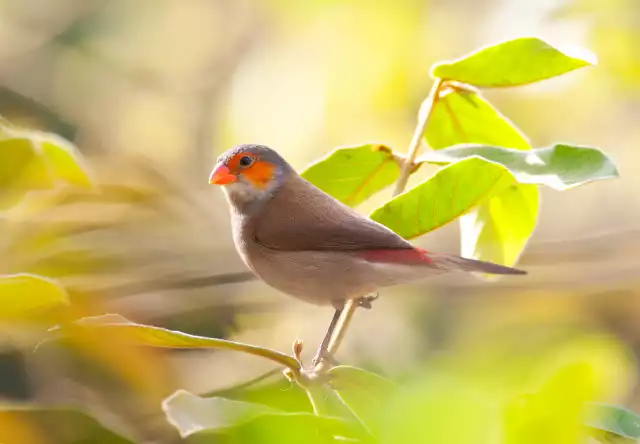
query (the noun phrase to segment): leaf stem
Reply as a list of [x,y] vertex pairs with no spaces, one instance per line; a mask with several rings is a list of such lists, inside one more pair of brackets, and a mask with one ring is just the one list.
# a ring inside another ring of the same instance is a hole
[[403,192],[406,186],[414,165],[414,162],[417,156],[427,124],[433,111],[434,106],[437,102],[444,83],[444,79],[437,79],[432,88],[427,98],[423,104],[419,113],[418,122],[408,149],[408,155],[404,163],[393,194],[394,197]]

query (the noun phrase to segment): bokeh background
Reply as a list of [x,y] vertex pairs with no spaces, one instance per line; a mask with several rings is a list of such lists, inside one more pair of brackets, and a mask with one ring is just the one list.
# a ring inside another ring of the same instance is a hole
[[[595,183],[561,193],[543,189],[540,223],[520,263],[531,275],[489,284],[472,279],[448,279],[384,291],[372,310],[359,310],[338,359],[395,375],[410,373],[436,355],[457,356],[477,371],[495,372],[499,364],[550,359],[568,343],[602,359],[602,373],[610,383],[609,398],[640,409],[640,393],[634,364],[640,341],[640,13],[636,0],[353,0],[348,2],[333,0],[1,0],[0,5],[0,113],[14,123],[57,133],[76,143],[104,188],[100,195],[31,196],[2,226],[2,272],[30,271],[61,279],[85,314],[119,313],[133,320],[209,336],[226,337],[288,351],[295,337],[305,339],[309,356],[321,340],[332,310],[309,306],[282,295],[258,282],[246,282],[246,270],[233,249],[226,206],[221,191],[207,185],[207,177],[217,155],[238,143],[264,143],[277,149],[299,170],[337,146],[376,141],[404,151],[414,129],[418,107],[430,89],[429,67],[437,61],[458,57],[479,47],[514,37],[537,35],[557,45],[578,45],[592,50],[600,60],[598,66],[523,88],[486,91],[486,96],[539,146],[561,141],[600,147],[618,162],[621,179]],[[4,329],[0,341],[0,400],[82,405],[144,441],[173,442],[178,437],[164,422],[158,401],[180,387],[199,393],[237,383],[271,368],[268,362],[224,352],[161,352],[112,346],[88,360],[60,350],[31,351],[35,336]],[[460,248],[456,223],[418,240],[419,245],[438,251],[455,252]],[[390,190],[362,206],[365,213],[389,197]],[[411,180],[427,177],[427,168]]]

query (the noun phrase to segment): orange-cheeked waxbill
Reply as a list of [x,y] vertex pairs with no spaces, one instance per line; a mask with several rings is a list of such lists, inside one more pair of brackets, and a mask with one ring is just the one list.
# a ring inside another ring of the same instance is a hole
[[376,292],[379,288],[406,283],[449,271],[479,272],[493,274],[526,274],[522,271],[501,265],[451,255],[429,252],[418,248],[384,226],[358,213],[306,181],[274,150],[266,146],[247,144],[230,149],[219,157],[209,179],[210,184],[221,185],[231,208],[231,218],[234,243],[244,263],[265,283],[291,296],[318,305],[332,304],[336,310],[334,325],[346,300],[361,298]]

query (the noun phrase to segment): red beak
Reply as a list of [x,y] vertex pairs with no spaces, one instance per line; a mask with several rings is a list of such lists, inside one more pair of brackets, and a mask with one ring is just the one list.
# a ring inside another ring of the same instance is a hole
[[220,185],[228,184],[237,181],[237,176],[231,173],[229,169],[226,165],[222,164],[218,164],[213,170],[209,178],[209,184],[213,184]]

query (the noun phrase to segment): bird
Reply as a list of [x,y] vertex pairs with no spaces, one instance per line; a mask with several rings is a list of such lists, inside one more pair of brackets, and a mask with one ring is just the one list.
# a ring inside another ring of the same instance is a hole
[[476,272],[492,274],[516,275],[527,274],[523,270],[458,256],[427,251],[417,247],[386,227],[359,213],[321,190],[301,177],[289,163],[275,150],[263,145],[243,144],[230,149],[219,156],[209,177],[209,184],[221,186],[229,204],[233,241],[242,260],[256,276],[270,286],[288,295],[316,305],[332,305],[335,311],[328,330],[312,363],[316,364],[325,359],[333,359],[327,348],[346,302],[351,299],[366,301],[381,288],[412,282],[434,275],[452,271]]

